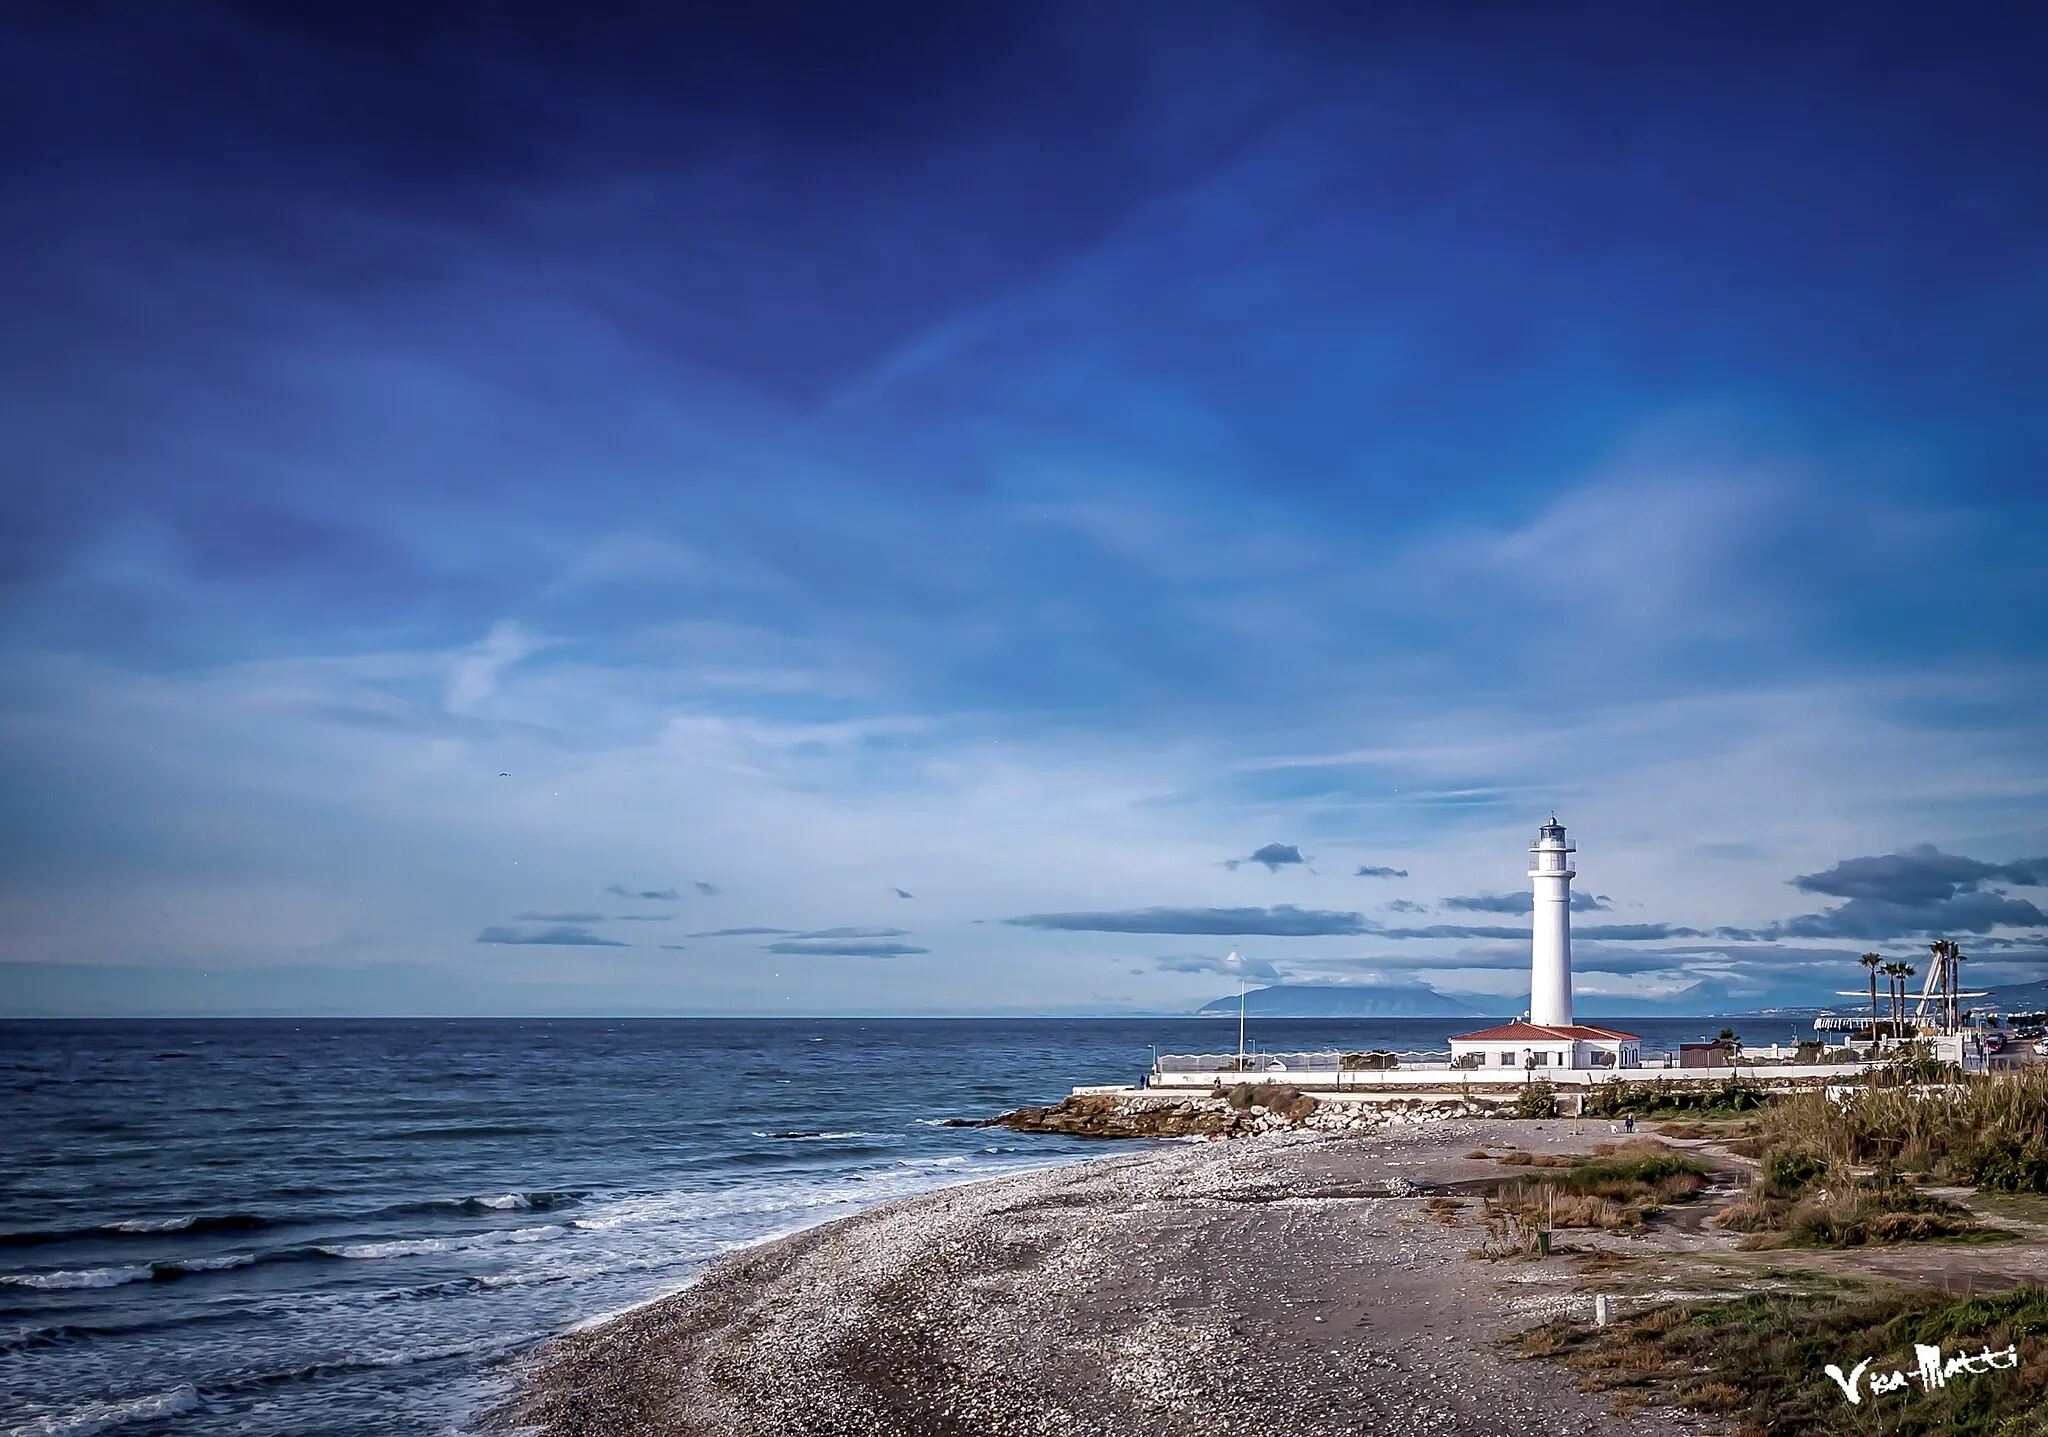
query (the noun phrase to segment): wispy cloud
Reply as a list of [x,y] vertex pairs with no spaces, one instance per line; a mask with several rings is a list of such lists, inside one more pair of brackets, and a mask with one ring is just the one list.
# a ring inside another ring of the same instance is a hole
[[1304,866],[1306,861],[1296,845],[1285,845],[1275,842],[1256,849],[1247,857],[1225,860],[1223,866],[1234,872],[1241,864],[1254,863],[1262,865],[1272,872],[1286,866]]
[[680,892],[676,888],[634,890],[618,884],[613,884],[606,887],[604,893],[624,898],[654,901],[674,901],[680,899]]
[[541,929],[517,929],[501,926],[483,928],[474,941],[480,944],[557,946],[592,946],[625,947],[629,945],[618,940],[602,937],[585,928],[573,926],[560,926]]
[[1362,865],[1355,870],[1355,876],[1382,878],[1399,878],[1404,879],[1409,876],[1408,870],[1384,866]]
[[869,957],[889,957],[926,954],[930,949],[908,944],[848,939],[793,939],[767,945],[767,951],[778,954],[795,955]]
[[1266,959],[1238,957],[1234,962],[1229,955],[1175,955],[1156,958],[1153,965],[1158,971],[1178,973],[1208,973],[1241,978],[1251,982],[1276,983],[1283,981],[1282,971]]
[[1115,933],[1298,936],[1361,934],[1374,931],[1378,926],[1358,913],[1302,909],[1289,904],[1268,908],[1190,908],[1158,907],[1110,912],[1039,913],[1004,919],[1005,924],[1045,930],[1107,932]]
[[604,915],[594,912],[582,912],[578,911],[556,912],[526,911],[516,915],[516,921],[525,922],[539,922],[561,924],[585,924],[603,921]]
[[[1504,894],[1487,894],[1445,897],[1439,901],[1449,910],[1509,914],[1525,914],[1533,912],[1534,892],[1523,891]],[[1574,912],[1609,911],[1612,901],[1608,896],[1575,891],[1570,894],[1569,907]]]
[[707,938],[781,935],[791,933],[792,930],[772,927],[742,926],[696,932],[685,935],[694,938]]

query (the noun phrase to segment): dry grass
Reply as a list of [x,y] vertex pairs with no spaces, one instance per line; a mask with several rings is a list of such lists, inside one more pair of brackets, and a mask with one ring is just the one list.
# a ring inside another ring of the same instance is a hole
[[1560,1163],[1528,1163],[1530,1167],[1545,1170],[1542,1175],[1500,1186],[1489,1202],[1487,1212],[1512,1214],[1522,1225],[1535,1228],[1580,1228],[1608,1230],[1637,1226],[1664,1205],[1693,1197],[1707,1185],[1706,1170],[1700,1163],[1652,1139],[1636,1139],[1619,1145],[1602,1144],[1591,1158]]
[[1495,1160],[1504,1165],[1540,1168],[1569,1168],[1577,1166],[1581,1160],[1576,1156],[1561,1154],[1536,1154],[1524,1151],[1512,1151],[1497,1155]]
[[2032,1068],[2013,1073],[1976,1077],[1934,1088],[1896,1084],[1871,1086],[1838,1103],[1817,1092],[1792,1095],[1768,1109],[1760,1118],[1772,1142],[1800,1147],[1845,1168],[1887,1162],[1909,1171],[1931,1171],[1993,1191],[2048,1191],[2048,1068]]
[[[1788,1437],[1881,1432],[1897,1437],[1969,1433],[1977,1437],[2019,1437],[2044,1431],[2043,1406],[2048,1390],[2048,1291],[2022,1288],[1997,1297],[1953,1298],[1930,1291],[1868,1295],[1757,1293],[1733,1301],[1677,1304],[1604,1329],[1556,1321],[1520,1336],[1522,1354],[1563,1362],[1578,1374],[1581,1390],[1614,1392],[1617,1411],[1636,1410],[1657,1398],[1738,1421],[1740,1433]],[[1930,1343],[1955,1349],[2000,1348],[2010,1341],[2021,1349],[2021,1368],[1952,1382],[1934,1394],[1915,1392],[1911,1400],[1850,1409],[1833,1385],[1819,1376],[1822,1365],[1855,1354],[1910,1368],[1914,1343]]]
[[1437,1196],[1424,1201],[1423,1211],[1445,1226],[1462,1226],[1460,1212],[1466,1205],[1466,1199],[1449,1196]]

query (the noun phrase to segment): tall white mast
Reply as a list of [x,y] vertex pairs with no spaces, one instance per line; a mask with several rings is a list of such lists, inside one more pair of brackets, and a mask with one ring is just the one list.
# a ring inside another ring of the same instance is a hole
[[1531,1022],[1545,1026],[1572,1026],[1574,1021],[1570,952],[1570,882],[1576,875],[1572,857],[1576,851],[1553,813],[1549,822],[1540,828],[1537,841],[1530,847],[1533,894]]
[[1242,1072],[1244,1068],[1245,1040],[1245,983],[1242,962],[1238,953],[1233,950],[1226,961],[1237,972],[1240,1002],[1240,1029],[1236,1071]]

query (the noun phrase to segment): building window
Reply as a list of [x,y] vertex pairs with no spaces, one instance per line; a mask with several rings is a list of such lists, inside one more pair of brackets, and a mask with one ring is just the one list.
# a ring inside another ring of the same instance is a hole
[[1514,1056],[1511,1050],[1502,1050],[1499,1055],[1499,1061],[1502,1066],[1512,1066],[1514,1062]]
[[1543,1066],[1549,1065],[1550,1055],[1546,1052],[1537,1051],[1531,1054],[1533,1064]]

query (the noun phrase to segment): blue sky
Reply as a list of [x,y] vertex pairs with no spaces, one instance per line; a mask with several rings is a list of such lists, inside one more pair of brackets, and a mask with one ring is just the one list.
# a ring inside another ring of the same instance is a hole
[[1297,981],[1421,981],[1500,1009],[1526,985],[1524,848],[1553,807],[1581,845],[1580,991],[1636,1002],[1796,1003],[1857,982],[1850,955],[1960,937],[1981,981],[2048,977],[2043,458],[2048,458],[2048,198],[2036,20],[1964,7],[1464,7],[1455,16],[1312,6],[759,7],[701,20],[656,7],[193,6],[176,13],[49,10],[0,38],[5,263],[0,278],[0,1008],[8,1011],[739,1012],[1184,1011],[1232,988],[1224,953]]

